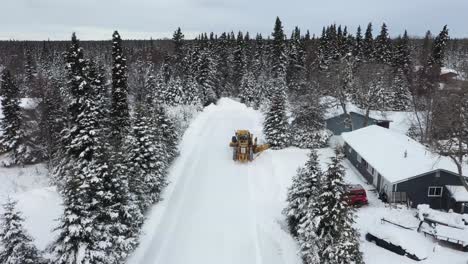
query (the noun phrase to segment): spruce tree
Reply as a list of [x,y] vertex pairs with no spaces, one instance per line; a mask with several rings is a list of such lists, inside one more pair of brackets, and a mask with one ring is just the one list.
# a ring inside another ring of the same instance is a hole
[[381,29],[380,33],[376,38],[374,43],[375,47],[375,51],[374,56],[377,62],[388,64],[391,62],[392,57],[391,48],[391,44],[390,39],[388,35],[388,31],[387,27],[385,23],[383,23]]
[[272,38],[271,55],[271,70],[273,78],[286,78],[286,68],[287,60],[285,50],[285,37],[281,20],[277,16],[275,23],[274,30],[272,34],[273,40]]
[[352,208],[348,206],[345,198],[346,188],[344,180],[345,169],[341,163],[344,157],[342,150],[337,149],[334,158],[333,156],[327,170],[324,174],[323,180],[319,192],[319,198],[317,204],[319,211],[317,216],[319,220],[317,227],[317,234],[322,241],[322,246],[319,253],[321,263],[339,264],[342,263],[363,263],[362,253],[359,250],[359,237],[357,231],[351,226],[354,222],[354,212]]
[[37,122],[28,116],[29,120],[27,120],[25,115],[20,107],[19,94],[18,88],[13,82],[12,77],[9,71],[5,70],[2,75],[0,82],[1,107],[2,108],[3,116],[1,126],[3,133],[0,137],[0,152],[9,152],[9,161],[2,164],[5,166],[16,164],[25,164],[37,162],[42,159],[43,153],[39,146]]
[[168,116],[164,107],[156,105],[154,111],[153,111],[155,126],[159,128],[158,133],[159,131],[159,138],[164,149],[164,151],[167,155],[166,159],[169,164],[173,159],[177,156],[178,152],[177,145],[179,136],[177,135],[179,134],[172,120]]
[[303,41],[301,38],[300,30],[297,26],[292,34],[290,42],[289,55],[289,61],[287,67],[287,72],[286,79],[288,86],[289,90],[296,92],[303,92],[302,88],[305,77],[305,69],[304,65],[305,61],[305,49]]
[[410,105],[411,99],[411,95],[408,82],[403,69],[398,69],[394,76],[390,93],[387,99],[389,101],[388,104],[392,110],[397,111],[403,111],[407,110],[408,106]]
[[405,76],[409,76],[412,70],[411,65],[410,49],[409,44],[409,39],[406,29],[403,36],[403,37],[397,39],[396,43],[395,53],[393,56],[393,64],[397,69],[401,69],[405,75]]
[[372,32],[372,25],[373,24],[369,23],[366,30],[363,42],[363,52],[364,60],[368,62],[373,60],[375,56],[375,46],[373,37]]
[[160,200],[160,196],[163,188],[166,184],[167,155],[164,150],[163,141],[158,138],[163,127],[159,127],[151,115],[148,111],[147,106],[142,105],[138,105],[133,120],[132,128],[125,141],[126,163],[128,168],[129,184],[130,189],[135,196],[141,211],[145,212],[151,205]]
[[241,83],[239,96],[241,100],[241,103],[243,103],[250,107],[254,106],[255,102],[257,101],[255,88],[255,78],[252,72],[248,71],[243,77]]
[[447,25],[445,25],[442,30],[439,34],[435,39],[432,47],[432,51],[431,56],[429,60],[429,65],[433,67],[437,67],[439,68],[443,67],[444,63],[445,55],[445,51],[449,38]]
[[293,182],[288,191],[287,202],[288,204],[284,211],[287,218],[289,229],[292,235],[296,237],[298,236],[299,224],[305,217],[310,217],[308,210],[311,203],[315,205],[317,200],[320,181],[322,174],[318,160],[318,156],[315,150],[312,150],[309,155],[305,166],[298,169],[297,174],[293,178]]
[[113,34],[112,45],[112,56],[113,60],[112,73],[112,88],[111,99],[112,97],[111,112],[112,138],[114,146],[119,146],[129,129],[129,109],[127,95],[128,97],[127,72],[126,60],[123,53],[122,40],[118,32],[116,30]]
[[0,81],[1,85],[0,94],[2,96],[1,103],[3,117],[0,123],[1,124],[3,133],[0,137],[0,145],[2,152],[12,151],[12,160],[15,161],[18,159],[18,148],[24,137],[24,132],[21,126],[21,109],[19,103],[19,91],[17,87],[13,82],[12,77],[9,70],[4,70]]
[[362,27],[358,26],[355,39],[355,44],[353,48],[353,54],[359,62],[363,57],[363,39],[362,35],[361,28]]
[[313,95],[303,95],[300,99],[296,99],[296,103],[293,107],[293,120],[291,124],[292,141],[292,145],[303,148],[319,148],[324,147],[327,143],[329,136],[324,130],[324,111],[317,96]]
[[16,202],[10,200],[3,205],[4,211],[3,215],[1,216],[0,231],[0,240],[3,247],[0,250],[0,263],[5,264],[46,264],[46,260],[42,257],[40,252],[33,243],[33,239],[27,234],[23,226],[24,220],[20,213],[16,208]]
[[[271,100],[269,109],[266,115],[263,127],[263,131],[265,135],[268,142],[273,149],[281,149],[287,147],[289,143],[290,138],[289,133],[289,126],[286,115],[286,97],[284,93],[284,89],[280,88],[274,92]],[[284,88],[284,83],[278,80],[276,86],[283,86]]]
[[176,77],[177,78],[171,78],[167,84],[164,86],[166,87],[163,91],[163,101],[166,105],[173,106],[182,104],[183,102],[184,97],[183,84],[180,78]]

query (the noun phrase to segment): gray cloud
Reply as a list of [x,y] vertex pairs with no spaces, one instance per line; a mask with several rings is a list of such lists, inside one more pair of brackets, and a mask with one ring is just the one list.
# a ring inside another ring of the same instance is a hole
[[109,39],[113,30],[118,29],[125,38],[158,38],[169,37],[175,28],[180,26],[187,37],[193,37],[200,32],[209,31],[219,32],[237,30],[270,34],[276,16],[280,16],[288,33],[296,25],[303,29],[310,29],[311,33],[320,34],[322,26],[332,23],[348,25],[353,32],[358,25],[365,26],[369,21],[375,24],[375,35],[381,22],[387,22],[392,35],[401,34],[405,28],[412,35],[422,36],[427,29],[437,33],[445,23],[449,25],[451,37],[468,37],[467,19],[465,14],[468,9],[468,1],[460,0],[391,0],[362,0],[358,1],[340,0],[319,1],[315,0],[154,0],[84,0],[77,1],[65,0],[16,0],[2,2],[2,14],[0,18],[0,39],[68,39],[72,31],[76,31],[80,39]]

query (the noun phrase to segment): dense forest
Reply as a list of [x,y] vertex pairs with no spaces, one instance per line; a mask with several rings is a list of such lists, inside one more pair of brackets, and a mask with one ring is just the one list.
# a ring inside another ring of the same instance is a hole
[[[160,199],[161,192],[165,186],[168,167],[177,155],[177,144],[192,114],[224,97],[237,98],[243,103],[265,113],[264,135],[274,150],[287,147],[314,148],[324,146],[331,135],[325,130],[324,111],[334,103],[346,113],[348,104],[352,103],[364,110],[368,119],[370,111],[407,111],[416,113],[410,136],[449,155],[454,154],[445,139],[458,135],[462,137],[468,124],[464,111],[466,92],[464,79],[468,74],[468,39],[450,39],[448,26],[441,26],[440,32],[427,32],[424,38],[412,38],[406,31],[394,39],[389,36],[387,25],[368,25],[350,33],[345,25],[327,25],[319,37],[297,28],[287,35],[277,17],[271,36],[252,35],[248,32],[203,33],[193,40],[185,39],[181,28],[175,30],[172,40],[123,40],[116,30],[111,41],[81,41],[74,33],[69,41],[0,41],[1,100],[3,115],[1,126],[0,151],[9,157],[2,166],[19,166],[46,161],[52,174],[51,179],[62,195],[65,209],[57,227],[60,233],[50,248],[54,263],[122,263],[138,244],[139,233],[148,209]],[[304,263],[346,263],[353,258],[357,264],[363,262],[355,232],[351,226],[354,213],[333,195],[311,200],[310,193],[344,193],[342,153],[337,152],[326,172],[317,168],[317,155],[312,151],[309,161],[298,175],[289,197],[290,207],[286,211],[291,232],[300,242]],[[7,252],[0,254],[1,264],[12,254],[23,254],[23,259],[35,259],[31,263],[45,262],[19,226],[21,221],[11,201],[5,208],[10,219],[0,235]],[[459,77],[447,83],[441,79],[448,68]],[[328,179],[318,191],[311,184],[326,174]],[[9,228],[17,228],[18,240],[6,236]],[[315,213],[321,223],[316,228],[310,215]],[[21,251],[13,252],[18,244],[22,245]],[[336,245],[331,252],[326,243]],[[308,201],[307,206],[301,205],[302,198]],[[313,208],[328,208],[317,213]],[[309,196],[302,197],[305,188]],[[315,244],[309,241],[323,241]]]

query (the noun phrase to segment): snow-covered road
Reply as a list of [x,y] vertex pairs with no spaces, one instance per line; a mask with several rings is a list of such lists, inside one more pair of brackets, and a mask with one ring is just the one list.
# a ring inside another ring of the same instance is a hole
[[[232,161],[232,153],[228,145],[231,137],[236,129],[248,129],[256,135],[261,131],[261,114],[230,99],[221,99],[216,106],[209,106],[196,118],[185,134],[180,148],[181,153],[171,170],[169,178],[171,182],[164,195],[164,200],[154,207],[145,226],[141,245],[129,261],[132,264],[181,264],[214,263],[218,264],[229,263],[237,264],[264,263],[272,264],[281,263],[301,263],[297,256],[297,248],[291,237],[281,227],[282,220],[281,209],[284,204],[284,193],[294,170],[303,160],[304,155],[289,153],[288,157],[296,160],[286,168],[275,166],[275,160],[281,152],[273,154],[269,152],[263,153],[254,163],[240,164]],[[284,176],[283,170],[290,172]]]

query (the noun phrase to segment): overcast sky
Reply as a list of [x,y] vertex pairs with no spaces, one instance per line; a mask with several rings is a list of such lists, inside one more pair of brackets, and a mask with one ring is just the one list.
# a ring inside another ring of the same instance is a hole
[[392,35],[398,35],[406,28],[411,36],[423,36],[428,29],[437,34],[444,25],[448,24],[451,37],[468,37],[468,0],[296,0],[73,0],[1,0],[0,27],[0,39],[37,40],[52,39],[69,39],[72,32],[76,32],[80,39],[109,39],[114,29],[118,29],[123,38],[144,39],[170,37],[175,29],[180,26],[188,39],[202,32],[218,32],[238,30],[271,34],[275,17],[280,16],[288,36],[291,29],[297,25],[303,30],[309,29],[312,34],[320,34],[323,25],[334,23],[348,25],[353,33],[358,24],[365,26],[369,22],[373,22],[376,35],[382,22],[386,22]]

